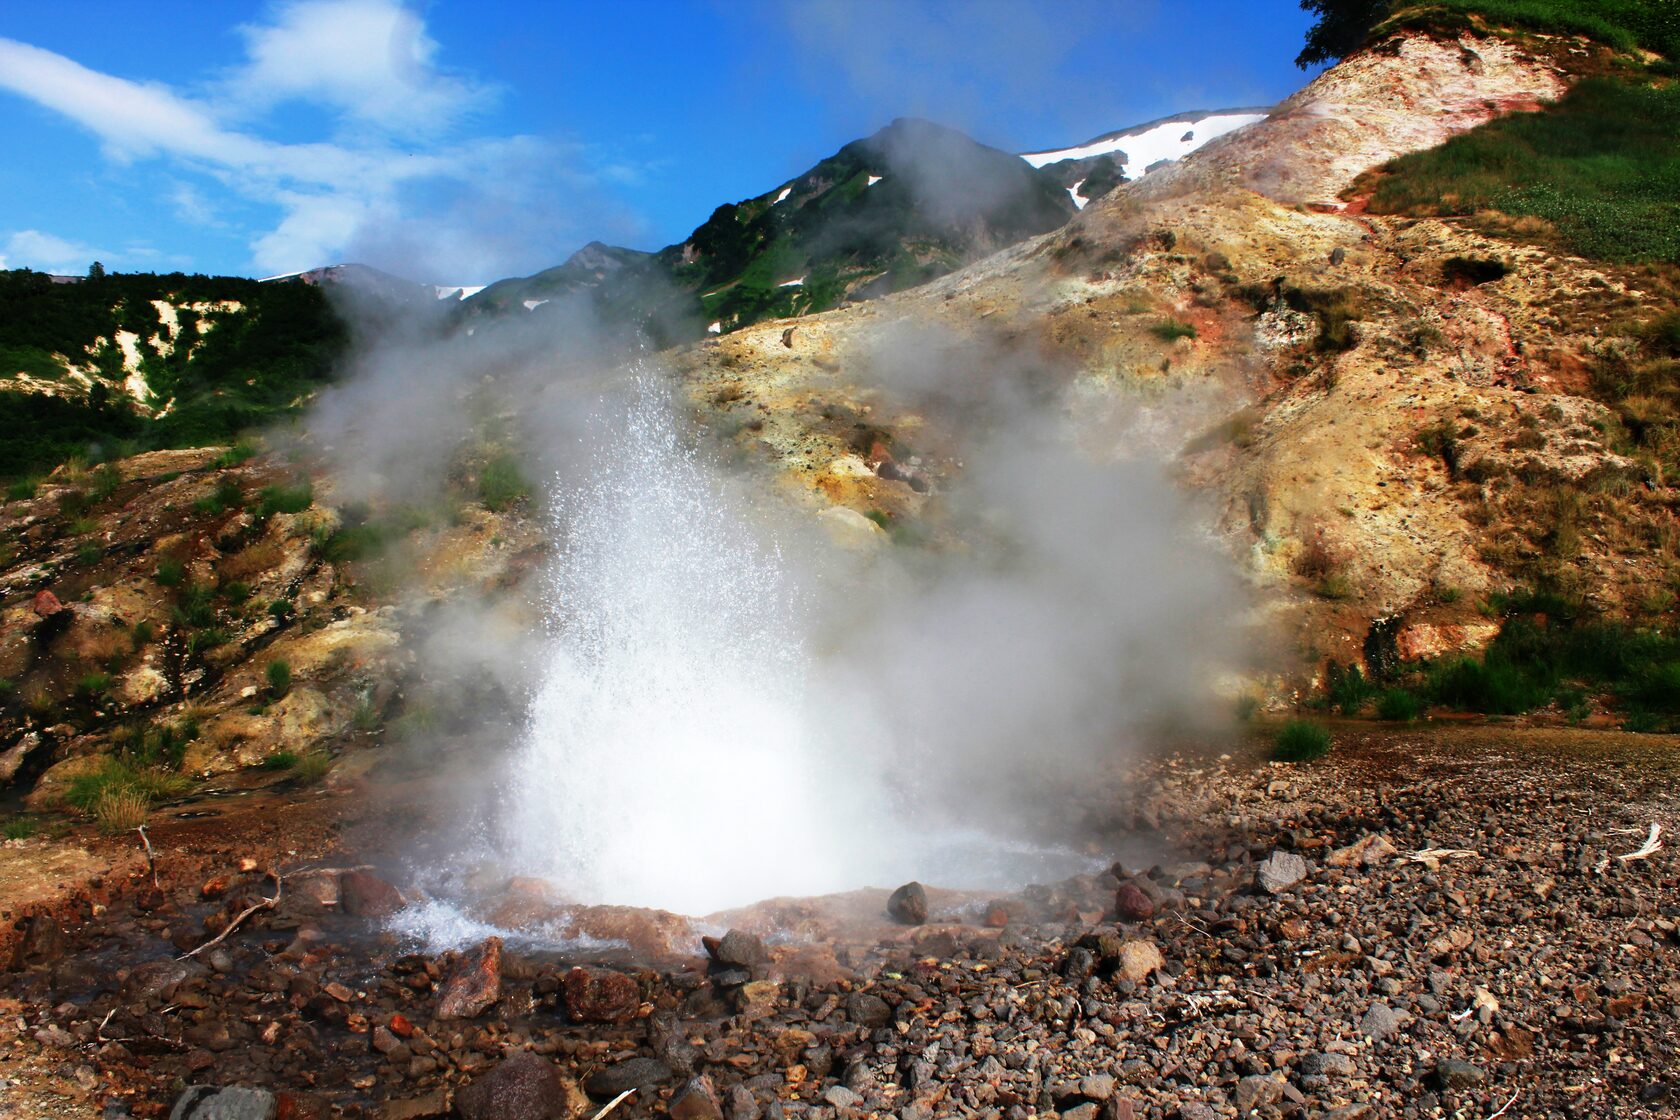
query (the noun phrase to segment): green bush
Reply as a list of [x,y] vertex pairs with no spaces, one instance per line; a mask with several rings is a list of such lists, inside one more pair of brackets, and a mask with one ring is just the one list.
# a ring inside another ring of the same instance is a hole
[[265,671],[265,678],[270,694],[277,698],[284,696],[289,690],[292,680],[292,672],[289,663],[282,659],[276,659],[268,664]]
[[1193,324],[1173,319],[1168,319],[1153,325],[1150,329],[1155,336],[1165,342],[1171,343],[1183,338],[1195,339],[1197,335],[1197,329]]
[[508,455],[500,455],[488,461],[480,471],[477,482],[477,494],[482,505],[493,512],[500,512],[527,498],[531,489],[523,476],[517,461]]
[[1282,727],[1274,740],[1272,756],[1276,760],[1290,762],[1310,761],[1327,755],[1332,750],[1332,740],[1329,731],[1321,725],[1307,720],[1291,720]]
[[289,485],[275,484],[263,487],[259,494],[257,515],[259,519],[266,519],[276,514],[297,514],[310,507],[313,501],[312,488],[308,482]]
[[1385,691],[1379,699],[1377,706],[1377,715],[1382,720],[1396,722],[1412,722],[1419,718],[1423,710],[1422,700],[1406,689],[1394,688]]
[[1377,687],[1367,679],[1359,665],[1355,664],[1344,668],[1336,662],[1330,662],[1326,669],[1325,692],[1325,702],[1345,715],[1356,715],[1371,698],[1377,694]]
[[180,586],[185,578],[185,565],[179,559],[167,556],[160,560],[154,572],[154,580],[163,587],[173,588]]
[[63,798],[67,805],[87,813],[92,813],[103,799],[112,792],[128,790],[135,792],[151,803],[178,796],[191,786],[183,776],[162,769],[135,765],[117,757],[106,757],[97,769],[71,778]]
[[5,819],[0,825],[0,838],[7,840],[22,840],[29,839],[35,836],[39,829],[38,822],[33,818],[22,816],[14,816]]
[[297,766],[300,757],[296,752],[282,749],[273,752],[266,756],[257,764],[257,768],[264,771],[279,771],[290,770]]

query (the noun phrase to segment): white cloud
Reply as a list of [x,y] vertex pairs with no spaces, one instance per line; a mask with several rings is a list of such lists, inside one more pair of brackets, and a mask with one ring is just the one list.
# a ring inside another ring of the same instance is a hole
[[5,241],[5,254],[0,256],[0,267],[29,268],[43,272],[61,274],[83,274],[94,260],[114,256],[39,230],[29,229],[12,233]]
[[[342,260],[344,252],[368,247],[394,255],[367,262],[451,283],[475,282],[513,267],[532,266],[535,251],[562,253],[592,223],[625,223],[595,196],[597,178],[574,165],[578,153],[545,140],[524,136],[442,139],[442,133],[492,97],[487,88],[445,75],[432,62],[437,46],[416,14],[392,0],[296,0],[277,9],[272,24],[243,28],[251,52],[248,64],[225,79],[214,104],[156,83],[138,82],[95,71],[67,57],[21,42],[0,37],[0,90],[10,90],[90,130],[113,162],[158,158],[280,212],[274,228],[251,231],[252,267],[261,274],[287,273]],[[335,111],[332,141],[284,143],[266,139],[249,120],[240,125],[231,116],[302,99]],[[184,183],[169,195],[177,213],[196,222],[213,214],[211,202]],[[499,236],[487,216],[512,211],[518,218],[515,237]],[[462,201],[476,196],[490,204],[479,208]]]
[[226,82],[227,92],[247,107],[262,109],[293,99],[333,108],[349,117],[407,137],[442,133],[494,96],[491,89],[442,72],[433,62],[439,45],[427,35],[421,17],[393,0],[300,0],[278,11],[273,24],[242,27],[250,60]]

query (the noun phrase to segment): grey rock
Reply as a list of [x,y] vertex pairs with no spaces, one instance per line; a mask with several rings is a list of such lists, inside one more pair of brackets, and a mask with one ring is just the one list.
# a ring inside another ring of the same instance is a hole
[[649,1058],[637,1057],[602,1068],[589,1076],[583,1085],[590,1095],[600,1098],[611,1098],[629,1089],[645,1089],[668,1081],[672,1075],[670,1068],[662,1062]]
[[1355,1071],[1355,1063],[1347,1055],[1329,1052],[1316,1052],[1305,1055],[1300,1062],[1300,1073],[1309,1076],[1344,1077],[1351,1076]]
[[1256,886],[1265,893],[1277,895],[1307,878],[1309,870],[1306,859],[1291,852],[1274,852],[1256,866]]
[[846,1013],[853,1022],[863,1026],[874,1027],[884,1026],[892,1020],[892,1011],[889,1005],[879,997],[865,992],[854,992],[846,999]]
[[238,1086],[222,1087],[201,1085],[188,1087],[176,1101],[170,1113],[169,1120],[274,1120],[278,1111],[278,1102],[274,1094],[266,1090]]
[[1360,1031],[1375,1041],[1381,1041],[1397,1032],[1403,1024],[1400,1015],[1386,1004],[1378,1003],[1372,1005],[1360,1022]]
[[1481,1083],[1485,1078],[1485,1073],[1478,1065],[1459,1059],[1446,1058],[1438,1062],[1433,1073],[1433,1081],[1441,1089],[1454,1089],[1469,1088]]

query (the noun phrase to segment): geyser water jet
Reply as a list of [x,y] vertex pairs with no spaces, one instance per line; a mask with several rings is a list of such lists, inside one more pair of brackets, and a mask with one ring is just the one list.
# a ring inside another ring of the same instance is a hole
[[813,647],[813,596],[775,541],[760,535],[752,509],[684,442],[668,402],[644,380],[620,422],[609,424],[586,483],[557,500],[556,531],[563,542],[547,593],[551,633],[543,674],[505,792],[499,859],[509,870],[550,880],[578,902],[645,905],[698,914],[781,895],[810,895],[923,877],[947,886],[989,890],[1081,867],[1082,858],[962,827],[944,828],[908,780],[915,744],[893,740],[869,714],[869,696],[842,695],[823,681],[830,671]]

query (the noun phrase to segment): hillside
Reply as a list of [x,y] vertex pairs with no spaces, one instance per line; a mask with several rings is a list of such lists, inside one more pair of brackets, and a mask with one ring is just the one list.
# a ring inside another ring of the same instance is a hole
[[297,411],[330,375],[347,339],[347,329],[318,286],[301,283],[265,283],[241,278],[117,273],[70,283],[24,270],[0,273],[0,480],[44,472],[72,455],[223,442]]
[[[1210,523],[1265,602],[1266,662],[1287,670],[1266,689],[1275,697],[1308,696],[1357,670],[1357,686],[1338,694],[1351,712],[1372,701],[1372,676],[1472,710],[1557,712],[1662,727],[1680,711],[1669,686],[1677,563],[1671,442],[1673,262],[1587,257],[1522,216],[1377,214],[1360,177],[1516,114],[1535,115],[1590,75],[1649,84],[1647,63],[1612,46],[1484,25],[1449,37],[1408,29],[1386,32],[1257,122],[1087,206],[1075,220],[908,294],[804,320],[785,347],[779,323],[744,331],[685,358],[696,400],[756,413],[738,438],[822,504],[835,502],[882,521],[937,532],[951,434],[939,415],[871,384],[880,341],[934,329],[1030,359],[1075,394],[1094,425],[1117,411],[1178,462],[1183,480],[1212,504]],[[1675,151],[1672,118],[1650,117],[1599,136],[1601,145],[1660,131]],[[1610,659],[1586,651],[1594,641],[1636,652]],[[890,450],[895,439],[916,452],[913,473]],[[868,414],[863,443],[842,419]]]
[[977,143],[960,133],[925,121],[901,118],[866,139],[855,141],[800,175],[755,198],[721,206],[683,242],[649,254],[593,244],[559,267],[521,280],[504,280],[465,302],[468,314],[532,310],[572,293],[585,292],[608,324],[631,323],[665,344],[733,330],[764,320],[827,310],[847,300],[864,299],[912,287],[1012,243],[1061,225],[1075,209],[1054,181],[1013,155]]

